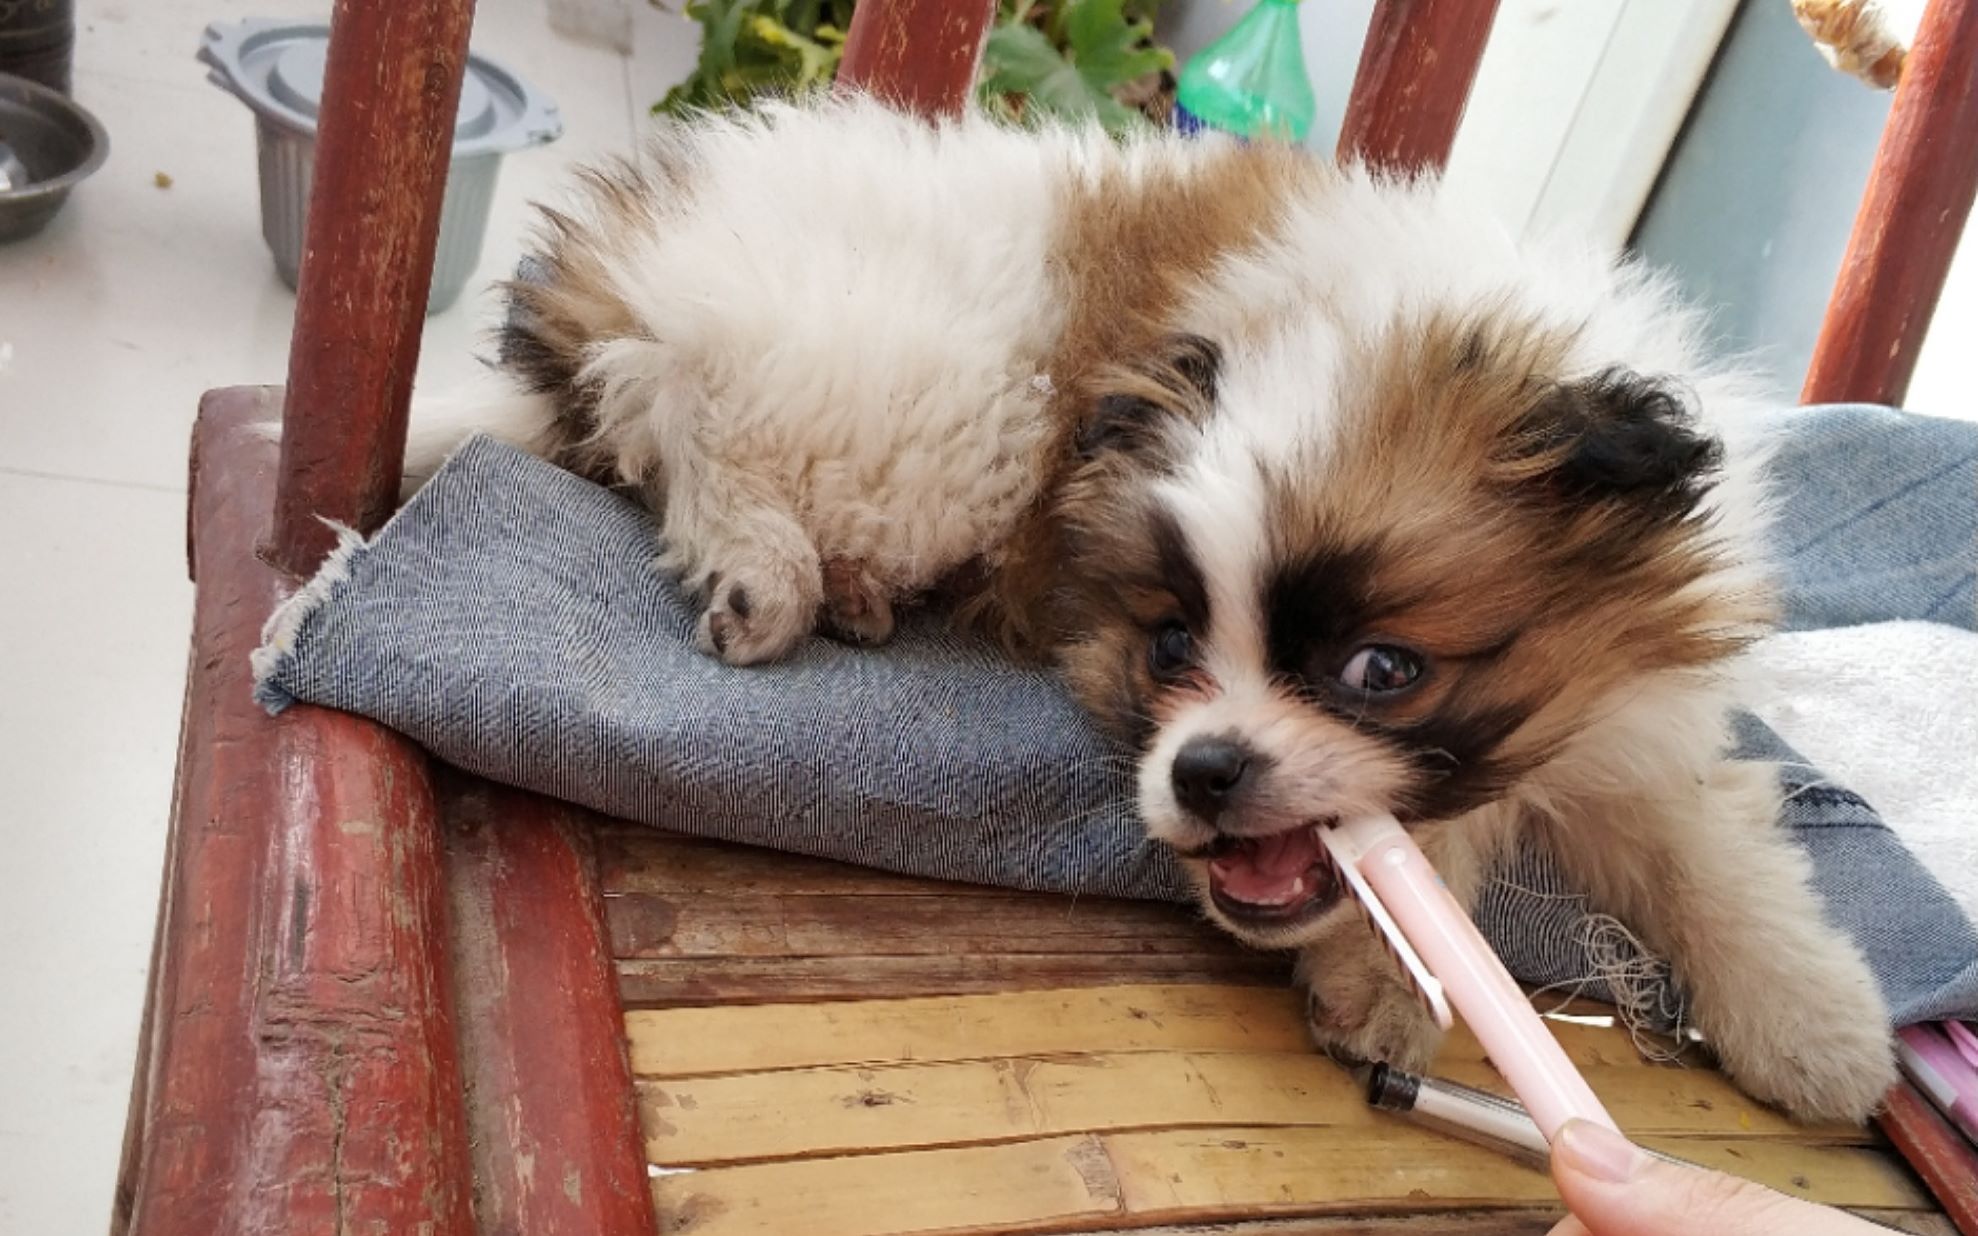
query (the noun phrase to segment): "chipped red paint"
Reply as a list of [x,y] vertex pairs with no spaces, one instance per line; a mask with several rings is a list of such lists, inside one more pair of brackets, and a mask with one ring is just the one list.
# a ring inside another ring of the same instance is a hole
[[1903,402],[1978,186],[1978,0],[1932,0],[1906,61],[1801,394],[1802,403],[1857,401],[1899,405]]
[[983,44],[995,9],[994,0],[865,0],[857,6],[847,36],[837,79],[840,86],[867,90],[904,110],[931,115],[958,115],[972,91]]
[[474,0],[337,0],[333,15],[289,366],[279,496],[269,556],[294,575],[309,575],[335,543],[324,517],[368,533],[380,525],[397,504],[410,395],[424,321],[455,115],[465,66]]
[[475,1210],[484,1232],[566,1236],[657,1230],[623,1031],[623,1020],[586,813],[545,798],[454,774],[443,780],[456,985],[469,1090],[468,1118],[478,1186]]
[[275,490],[274,445],[251,427],[272,415],[279,392],[250,388],[216,391],[203,400],[196,438],[194,646],[154,970],[117,1222],[147,1236],[426,1230],[436,1236],[471,1234],[466,1133],[444,941],[438,817],[424,753],[403,737],[352,715],[302,706],[271,719],[251,700],[249,659],[266,616],[292,585],[253,553]]
[[1978,1236],[1978,1150],[1941,1116],[1920,1093],[1907,1083],[1900,1083],[1888,1094],[1876,1123],[1920,1177],[1963,1236]]
[[1497,0],[1380,0],[1371,18],[1337,148],[1337,157],[1399,172],[1438,170],[1447,163],[1497,9]]

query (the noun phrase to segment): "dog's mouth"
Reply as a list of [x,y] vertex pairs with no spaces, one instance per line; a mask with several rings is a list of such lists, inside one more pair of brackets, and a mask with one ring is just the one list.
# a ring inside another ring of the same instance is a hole
[[1339,899],[1343,888],[1315,831],[1323,825],[1313,824],[1262,837],[1223,837],[1195,855],[1206,860],[1210,894],[1217,910],[1234,922],[1265,927],[1279,927],[1317,917]]

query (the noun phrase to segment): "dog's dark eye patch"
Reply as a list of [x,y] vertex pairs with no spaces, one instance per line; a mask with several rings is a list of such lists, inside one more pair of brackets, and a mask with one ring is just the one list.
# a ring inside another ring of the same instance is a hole
[[1350,651],[1349,645],[1375,616],[1372,583],[1375,554],[1370,548],[1318,551],[1283,564],[1266,584],[1263,600],[1267,653],[1273,671],[1316,689],[1340,668],[1329,661]]
[[[1449,818],[1496,798],[1530,769],[1509,764],[1498,754],[1504,742],[1524,724],[1531,710],[1521,702],[1483,703],[1466,697],[1459,680],[1430,714],[1404,722],[1383,718],[1373,699],[1344,690],[1337,681],[1338,670],[1375,627],[1408,609],[1412,599],[1379,596],[1374,577],[1378,551],[1371,546],[1310,553],[1279,568],[1264,590],[1268,654],[1273,672],[1297,686],[1304,701],[1362,732],[1376,734],[1402,754],[1415,774],[1405,804],[1413,818]],[[1441,672],[1460,676],[1489,666],[1517,641],[1514,632],[1488,646],[1436,661]]]
[[1206,638],[1210,621],[1210,605],[1204,577],[1191,547],[1171,512],[1159,509],[1150,518],[1150,533],[1160,585],[1174,597],[1180,611],[1180,618],[1197,638]]
[[1419,721],[1405,725],[1385,725],[1363,720],[1362,727],[1380,734],[1405,753],[1416,775],[1406,806],[1414,818],[1441,819],[1459,815],[1500,796],[1531,769],[1522,762],[1501,759],[1500,748],[1527,720],[1529,710],[1517,704],[1484,705],[1470,708],[1449,704]]
[[1143,706],[1128,677],[1123,675],[1115,679],[1115,684],[1109,692],[1109,711],[1120,737],[1136,751],[1145,751],[1151,744],[1156,731],[1156,725]]

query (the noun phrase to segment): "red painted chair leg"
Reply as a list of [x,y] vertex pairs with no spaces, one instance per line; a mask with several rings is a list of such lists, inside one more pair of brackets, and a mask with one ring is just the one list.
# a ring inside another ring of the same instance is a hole
[[425,755],[404,738],[352,715],[301,706],[270,720],[251,699],[248,658],[267,615],[291,585],[254,555],[274,493],[275,445],[249,427],[273,414],[279,391],[240,388],[208,395],[196,430],[194,512],[197,591],[193,655],[159,939],[125,1180],[127,1230],[147,1236],[335,1236],[354,1231],[428,1232],[433,1236],[471,1236],[467,1142],[445,945],[438,816]]
[[1961,1233],[1978,1235],[1978,1151],[1908,1083],[1899,1083],[1887,1096],[1883,1113],[1876,1120],[1878,1126],[1917,1173]]
[[867,90],[904,111],[930,116],[959,114],[968,99],[994,8],[994,0],[864,0],[854,12],[837,78],[840,87]]
[[623,1018],[588,828],[580,811],[532,794],[454,775],[441,783],[448,825],[447,862],[463,1058],[470,1078],[468,1116],[477,1185],[477,1213],[484,1231],[550,1236],[657,1231],[624,1037]]
[[1358,161],[1387,170],[1406,173],[1443,168],[1449,157],[1497,9],[1497,0],[1380,0],[1374,12],[1357,70],[1337,150],[1340,161]]
[[289,367],[278,504],[268,550],[273,560],[296,576],[310,574],[335,541],[322,516],[370,533],[383,523],[397,503],[411,390],[427,304],[454,124],[466,61],[474,0],[338,0],[333,15]]
[[1933,0],[1903,71],[1816,346],[1801,397],[1804,403],[1860,401],[1899,405],[1904,398],[1978,188],[1978,0]]

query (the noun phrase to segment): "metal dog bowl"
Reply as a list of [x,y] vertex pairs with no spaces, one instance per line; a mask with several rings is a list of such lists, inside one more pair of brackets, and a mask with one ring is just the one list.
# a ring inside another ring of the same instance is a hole
[[0,73],[0,243],[23,238],[38,232],[57,213],[74,186],[95,172],[108,155],[108,136],[99,121],[61,93],[21,77]]
[[[256,113],[262,229],[281,278],[293,289],[298,283],[329,32],[328,24],[251,19],[233,23],[215,23],[206,29],[198,56],[210,68],[209,79],[243,100]],[[459,298],[478,264],[502,154],[553,141],[563,132],[557,107],[515,74],[480,55],[470,54],[462,87],[427,312],[438,313]]]

